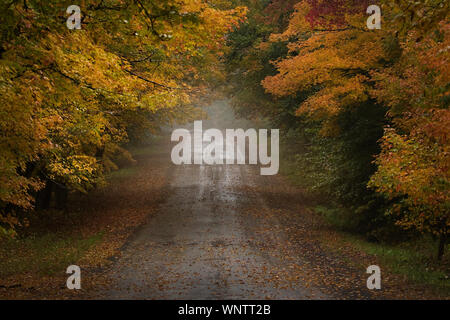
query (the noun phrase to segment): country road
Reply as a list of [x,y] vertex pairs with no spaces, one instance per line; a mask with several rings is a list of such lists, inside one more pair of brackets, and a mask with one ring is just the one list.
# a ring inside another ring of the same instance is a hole
[[[256,166],[242,165],[180,165],[172,168],[169,197],[149,223],[140,229],[128,244],[114,270],[112,276],[115,280],[107,298],[168,299],[260,299],[266,298],[281,299],[304,299],[308,297],[327,298],[317,288],[305,288],[299,283],[293,284],[287,279],[279,279],[276,287],[266,278],[274,276],[269,273],[263,274],[263,270],[277,270],[285,267],[284,261],[271,256],[259,244],[257,227],[259,223],[257,216],[246,214],[248,209],[254,207],[267,211],[267,205],[261,195],[250,191],[252,186],[258,185],[259,171]],[[190,132],[199,141],[193,141],[197,147],[192,150],[192,158],[202,152],[200,146],[206,147],[206,143],[201,141],[202,132]],[[272,241],[283,243],[282,234],[278,234]],[[220,158],[228,158],[233,156],[225,152],[220,154]],[[278,223],[273,220],[274,231]]]
[[[341,267],[345,268],[344,278],[348,272],[355,273],[346,266],[332,266],[340,261],[321,252],[319,244],[308,235],[308,228],[315,228],[309,218],[295,213],[300,199],[297,194],[290,194],[289,187],[281,185],[277,176],[260,176],[259,166],[243,165],[170,165],[169,193],[155,215],[130,238],[120,255],[108,272],[110,285],[100,293],[102,298],[116,299],[324,299],[370,297],[364,282],[364,269],[357,270],[362,276],[357,287],[335,296],[335,291],[324,285],[325,280],[318,268],[332,267],[333,272]],[[289,232],[306,232],[306,241]],[[337,289],[341,287],[337,275],[332,275]],[[166,152],[165,156],[170,162],[170,153]],[[280,217],[289,218],[281,223]]]
[[184,301],[212,302],[247,301],[243,309],[253,301],[304,300],[450,300],[450,1],[381,1],[377,3],[349,0],[136,0],[31,1],[3,0],[1,5],[0,104],[0,300],[154,300],[159,304],[184,305],[178,315],[194,314]]
[[[288,279],[278,279],[275,287],[270,270],[281,270],[286,267],[285,261],[267,254],[258,240],[258,216],[246,215],[246,209],[253,206],[263,209],[267,207],[263,198],[258,194],[250,192],[247,187],[256,183],[255,170],[249,166],[224,165],[222,166],[182,166],[174,168],[171,194],[156,216],[133,237],[117,264],[112,277],[116,279],[107,298],[194,299],[262,299],[266,298],[281,299],[304,299],[310,297],[327,298],[318,288],[305,288],[300,282],[293,283]],[[274,234],[278,238],[267,240],[283,243],[282,234]],[[274,230],[278,229],[277,221],[272,221]]]
[[[249,300],[272,299],[403,299],[433,297],[422,286],[414,284],[389,271],[378,258],[357,248],[319,214],[314,209],[318,202],[282,174],[262,176],[260,165],[204,165],[174,165],[171,160],[171,150],[178,143],[170,141],[171,128],[144,146],[138,146],[134,153],[135,163],[124,167],[111,177],[108,185],[87,196],[74,196],[67,209],[79,220],[72,226],[72,219],[65,224],[69,238],[81,234],[83,238],[96,237],[79,258],[64,262],[64,271],[55,273],[54,277],[42,278],[38,272],[19,278],[12,277],[0,291],[5,297],[75,299],[191,299],[198,300],[240,299]],[[249,128],[248,124],[236,119],[222,106],[215,116],[203,122],[203,131],[209,128]],[[79,265],[81,269],[81,290],[68,290],[66,286],[67,277],[65,270],[67,263]],[[379,264],[382,271],[382,290],[368,290],[366,267]],[[192,158],[210,143],[202,141],[200,132],[195,132],[195,126],[186,126],[193,138]],[[227,160],[232,155],[224,150],[220,156]],[[281,149],[280,168],[284,166],[283,152],[290,151]],[[220,147],[226,150],[230,143],[226,139]]]
[[[306,196],[304,191],[295,186],[282,175],[262,176],[260,172],[261,165],[174,165],[171,160],[171,150],[178,142],[170,142],[170,136],[166,136],[154,149],[154,153],[141,156],[138,160],[138,172],[127,180],[135,186],[125,185],[134,192],[126,192],[118,186],[113,188],[108,201],[115,206],[129,207],[134,201],[139,211],[153,202],[157,203],[155,210],[148,214],[147,221],[134,231],[107,268],[92,273],[92,285],[85,292],[87,298],[102,299],[191,299],[195,300],[220,299],[290,299],[404,299],[422,297],[424,293],[422,286],[416,286],[382,268],[382,290],[368,290],[366,267],[380,264],[376,257],[355,249],[349,242],[342,240],[342,235],[311,209],[315,201]],[[218,108],[208,121],[203,121],[203,131],[209,128],[248,128],[245,123],[237,121],[227,108]],[[147,177],[154,175],[155,170],[167,181],[163,196],[151,196],[156,189],[146,182]],[[192,126],[188,126],[192,137],[192,160],[209,143],[200,140],[202,135]],[[220,156],[227,160],[232,154],[224,151]],[[225,139],[223,149],[230,143]],[[283,166],[283,156],[279,166]]]

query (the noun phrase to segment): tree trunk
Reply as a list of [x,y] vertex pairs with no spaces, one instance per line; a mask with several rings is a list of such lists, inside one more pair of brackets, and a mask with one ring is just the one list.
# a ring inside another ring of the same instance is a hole
[[42,190],[38,191],[36,198],[36,206],[35,204],[36,209],[43,209],[41,210],[49,209],[51,201],[52,193],[53,189],[53,185],[52,181],[48,180],[47,179],[45,187]]
[[437,257],[439,261],[441,261],[444,254],[445,247],[447,240],[447,235],[445,234],[441,234],[439,241],[438,251],[438,255]]
[[67,204],[68,194],[68,190],[62,186],[58,185],[55,184],[55,194],[56,208],[59,209],[65,209]]

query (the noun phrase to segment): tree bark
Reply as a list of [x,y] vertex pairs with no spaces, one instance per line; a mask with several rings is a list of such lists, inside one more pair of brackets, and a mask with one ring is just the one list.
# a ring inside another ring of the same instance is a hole
[[68,190],[62,186],[58,185],[55,184],[55,196],[56,208],[59,209],[65,209],[67,204],[68,194]]
[[445,247],[447,240],[447,235],[445,234],[441,234],[439,241],[438,250],[438,254],[437,258],[440,262],[441,261],[444,254]]
[[49,209],[51,201],[52,194],[53,188],[53,182],[47,179],[45,187],[42,190],[38,191],[36,198],[36,206],[35,204],[36,209],[43,209],[41,210]]

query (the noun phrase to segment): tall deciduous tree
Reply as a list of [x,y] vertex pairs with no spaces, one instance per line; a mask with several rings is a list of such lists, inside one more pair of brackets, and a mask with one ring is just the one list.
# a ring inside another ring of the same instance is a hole
[[46,1],[35,0],[15,1],[1,0],[0,94],[0,231],[11,232],[13,225],[19,223],[14,213],[31,208],[35,197],[42,206],[46,206],[53,187],[86,192],[103,181],[104,174],[117,168],[114,162],[119,155],[131,157],[123,147],[124,143],[144,132],[179,119],[187,119],[195,114],[194,103],[213,81],[223,78],[220,57],[223,53],[225,34],[245,16],[244,8],[232,8],[228,2],[218,1],[176,0],[151,1],[147,0],[83,0],[81,7],[81,29],[69,30],[65,24],[69,15],[65,11],[73,2],[60,0]]
[[307,99],[300,104],[297,113],[322,122],[322,135],[330,136],[343,134],[339,120],[346,111],[362,107],[372,100],[389,108],[386,118],[390,123],[381,142],[381,151],[376,160],[378,170],[372,178],[369,185],[392,200],[398,201],[390,213],[398,214],[398,224],[404,227],[431,233],[440,237],[438,258],[442,256],[449,231],[449,147],[448,104],[449,74],[448,1],[381,1],[384,15],[383,29],[375,31],[368,30],[365,26],[365,1],[299,1],[287,28],[283,33],[272,35],[272,41],[289,41],[289,56],[275,61],[278,74],[265,78],[262,83],[267,92],[279,97],[294,96],[301,92],[310,92]]

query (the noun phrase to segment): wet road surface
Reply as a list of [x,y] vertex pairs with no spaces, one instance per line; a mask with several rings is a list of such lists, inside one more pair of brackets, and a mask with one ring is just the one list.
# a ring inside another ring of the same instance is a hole
[[[156,216],[151,218],[149,223],[139,230],[126,247],[121,257],[116,263],[112,276],[114,280],[108,298],[162,299],[287,299],[326,298],[318,289],[303,287],[300,280],[296,283],[273,274],[272,270],[280,270],[286,267],[283,260],[270,255],[257,245],[266,239],[258,239],[257,230],[258,221],[257,217],[245,214],[247,208],[256,206],[262,209],[265,205],[264,200],[256,193],[250,192],[246,187],[257,181],[259,169],[249,166],[227,165],[217,166],[179,166],[174,168],[171,194]],[[266,240],[283,244],[282,234],[277,234],[275,224],[273,238]]]
[[158,213],[150,218],[148,223],[139,229],[129,241],[110,273],[112,283],[105,297],[115,299],[287,299],[328,298],[320,289],[308,286],[298,277],[285,277],[293,273],[292,268],[302,264],[300,256],[294,258],[294,266],[278,255],[286,240],[276,218],[271,221],[264,220],[264,225],[269,226],[270,232],[262,233],[260,229],[262,224],[261,215],[248,213],[269,210],[266,201],[258,192],[253,191],[252,187],[260,182],[259,167],[247,165],[182,165],[173,166],[169,196],[161,206]]

